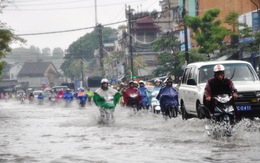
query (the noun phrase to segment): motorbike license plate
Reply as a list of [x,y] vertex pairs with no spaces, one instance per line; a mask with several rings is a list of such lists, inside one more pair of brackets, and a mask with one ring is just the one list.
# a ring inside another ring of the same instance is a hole
[[248,111],[252,110],[252,107],[249,105],[240,105],[242,106],[237,106],[237,109],[240,111]]

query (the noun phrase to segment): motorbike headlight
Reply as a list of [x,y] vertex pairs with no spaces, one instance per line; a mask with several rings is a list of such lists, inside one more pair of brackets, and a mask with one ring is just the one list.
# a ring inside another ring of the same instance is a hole
[[225,109],[228,109],[226,111],[227,113],[231,112],[235,111],[234,110],[233,106],[229,106]]
[[260,97],[260,91],[257,91],[256,93],[256,97]]

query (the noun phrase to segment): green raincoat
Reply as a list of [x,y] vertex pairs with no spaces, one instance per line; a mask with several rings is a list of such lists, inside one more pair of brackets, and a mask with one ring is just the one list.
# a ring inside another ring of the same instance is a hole
[[104,90],[100,88],[98,88],[93,97],[93,100],[96,105],[97,106],[107,109],[115,109],[116,105],[119,101],[121,96],[121,94],[114,89],[109,87],[107,90]]

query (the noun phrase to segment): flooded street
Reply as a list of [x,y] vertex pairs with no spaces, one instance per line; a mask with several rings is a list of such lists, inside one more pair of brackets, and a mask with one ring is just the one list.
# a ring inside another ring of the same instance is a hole
[[0,163],[13,162],[50,162],[54,163],[75,162],[160,162],[225,162],[260,162],[260,123],[257,119],[253,124],[248,120],[241,121],[235,128],[235,133],[230,141],[222,140],[215,140],[207,136],[204,127],[208,122],[207,120],[191,119],[183,121],[180,116],[174,119],[165,120],[161,115],[155,115],[149,112],[133,116],[129,110],[123,107],[118,106],[115,111],[115,123],[108,126],[99,123],[99,110],[93,105],[87,105],[84,109],[80,109],[75,101],[70,107],[65,108],[63,104],[51,106],[47,101],[44,105],[30,104],[26,103],[22,104],[15,100],[6,102],[2,100],[0,103]]

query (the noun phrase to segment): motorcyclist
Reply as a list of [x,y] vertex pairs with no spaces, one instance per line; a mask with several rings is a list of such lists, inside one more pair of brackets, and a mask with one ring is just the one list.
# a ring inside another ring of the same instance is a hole
[[72,101],[73,99],[73,95],[71,91],[69,90],[71,89],[67,89],[64,94],[64,99],[67,101]]
[[60,89],[56,95],[55,99],[58,100],[62,100],[64,97],[64,90],[62,88],[61,91]]
[[[140,80],[139,83],[139,87],[138,89],[142,97],[141,104],[140,102],[140,107],[142,106],[144,106],[144,108],[148,110],[150,106],[150,103],[149,94],[146,87],[145,88],[145,84],[143,80]],[[142,108],[140,108],[138,108],[140,109]]]
[[33,100],[34,98],[34,96],[32,92],[31,92],[28,97],[29,100]]
[[43,100],[44,98],[44,97],[43,93],[39,93],[39,95],[37,97],[38,100]]
[[104,78],[101,81],[101,86],[95,92],[93,98],[94,103],[95,101],[96,106],[99,106],[100,108],[100,113],[102,110],[102,108],[108,109],[112,109],[114,110],[117,103],[118,103],[121,96],[121,95],[118,91],[113,88],[109,87],[109,83],[108,79]]
[[84,88],[82,88],[84,87],[80,88],[78,94],[77,95],[77,99],[78,97],[81,106],[85,106],[86,101],[88,96],[86,93]]
[[89,88],[85,88],[88,90],[86,92],[88,96],[88,99],[87,99],[90,105],[92,100],[92,99],[94,95],[93,91]]
[[[136,107],[139,108],[139,105],[142,99],[142,97],[140,93],[136,87],[134,85],[134,81],[130,80],[132,81],[129,81],[128,85],[130,86],[124,90],[123,95],[124,105],[131,107],[131,104],[134,103],[138,106]],[[130,95],[132,94],[136,94],[137,95],[136,99],[132,99]],[[132,101],[135,100],[137,101]]]
[[139,86],[137,81],[134,81],[134,87],[137,88],[139,87],[137,86]]
[[[152,98],[152,93],[154,92],[158,92],[158,94],[161,88],[162,88],[161,83],[162,85],[162,81],[158,78],[157,77],[154,81],[154,85],[152,89],[148,90],[150,99],[151,102],[153,97],[154,98],[155,97],[156,98],[157,94],[155,93],[156,96],[153,96]],[[152,109],[151,107],[152,112],[155,112],[155,105],[154,107],[151,103]]]
[[[217,65],[215,65],[213,69],[214,73],[214,77],[208,80],[208,81],[205,87],[204,96],[204,105],[208,108],[210,112],[209,115],[205,115],[208,117],[206,118],[210,118],[213,114],[215,105],[213,98],[218,95],[223,94],[228,94],[233,96],[233,99],[236,99],[238,97],[237,90],[231,80],[225,77],[225,68],[223,65],[219,64]],[[234,100],[231,101],[235,112],[235,114],[237,121],[240,117],[238,111],[235,105]]]
[[167,78],[166,78],[164,82],[165,84],[166,85],[162,87],[159,92],[156,98],[158,100],[159,100],[162,113],[165,114],[166,108],[169,104],[170,104],[176,107],[177,106],[179,106],[178,97],[178,93],[174,87],[173,89],[172,83],[173,85],[173,80],[169,77]]

